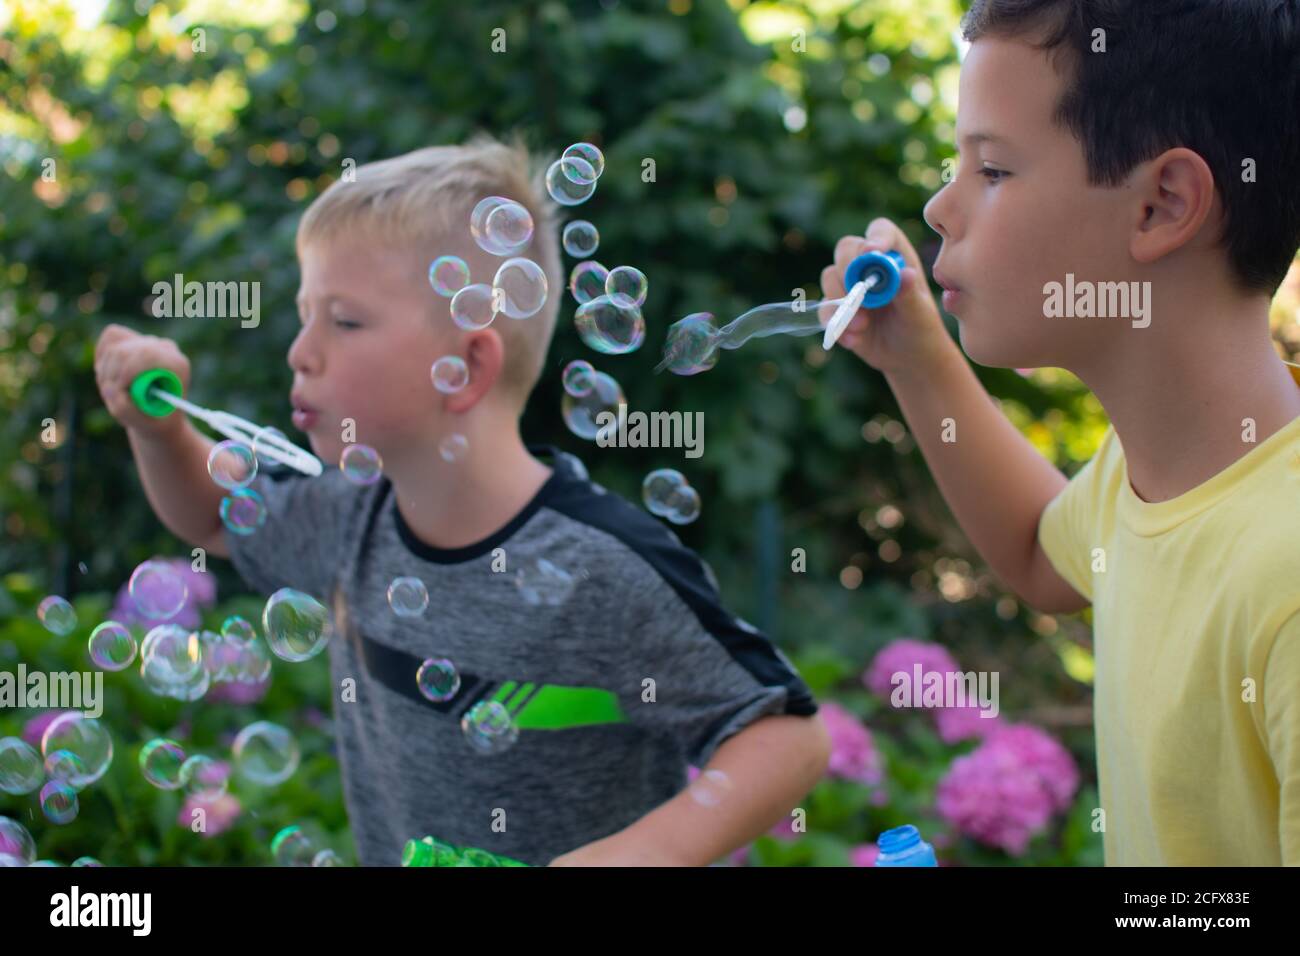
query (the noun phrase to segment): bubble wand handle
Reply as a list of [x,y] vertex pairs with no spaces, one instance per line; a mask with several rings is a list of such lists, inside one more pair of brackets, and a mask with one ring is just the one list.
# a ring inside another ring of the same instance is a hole
[[229,438],[252,446],[255,438],[257,453],[312,477],[322,475],[323,467],[319,459],[280,436],[244,419],[226,412],[210,410],[194,404],[181,397],[183,389],[178,377],[168,369],[153,369],[142,373],[133,380],[129,391],[134,402],[141,411],[154,417],[165,417],[175,409],[179,409],[209,425],[213,429]]

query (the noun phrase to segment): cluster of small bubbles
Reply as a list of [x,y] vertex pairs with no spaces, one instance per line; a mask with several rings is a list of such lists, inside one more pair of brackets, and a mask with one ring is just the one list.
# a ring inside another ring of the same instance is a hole
[[128,593],[142,617],[153,620],[167,619],[179,612],[188,598],[188,588],[184,579],[170,563],[151,559],[140,564],[131,575],[128,585]]
[[268,676],[271,668],[270,656],[266,648],[258,639],[253,625],[240,615],[232,615],[223,622],[221,630],[223,645],[228,652],[233,649],[235,660],[229,669],[228,679],[235,682],[259,685]]
[[643,502],[648,510],[655,515],[666,518],[676,524],[687,524],[697,519],[700,513],[701,503],[699,495],[678,470],[664,468],[653,471],[643,480],[642,489]]
[[304,661],[317,655],[325,648],[333,634],[334,628],[328,609],[313,597],[303,592],[290,588],[282,588],[272,594],[265,605],[262,618],[264,635],[271,651],[284,660],[292,662]]
[[497,297],[491,285],[481,283],[466,286],[454,295],[449,306],[451,317],[458,327],[467,331],[472,331],[485,328],[494,321],[497,311]]
[[69,751],[80,761],[82,770],[65,781],[78,790],[98,781],[108,770],[113,758],[113,747],[111,737],[98,720],[88,717],[77,711],[69,711],[61,714],[48,724],[41,738],[41,753],[46,758],[61,750]]
[[449,394],[458,392],[468,384],[469,374],[467,366],[463,359],[455,355],[441,356],[434,362],[431,369],[431,380],[438,391]]
[[576,581],[573,575],[544,558],[538,558],[533,564],[517,569],[515,577],[515,584],[526,603],[533,605],[559,606],[569,599]]
[[142,774],[147,782],[158,789],[167,790],[178,790],[183,784],[181,770],[187,759],[183,748],[175,741],[164,738],[155,738],[144,745],[139,754],[139,766]]
[[36,845],[31,835],[21,823],[7,816],[0,816],[0,855],[21,862],[9,864],[25,866],[36,860]]
[[245,536],[253,534],[266,522],[267,510],[264,499],[258,492],[250,488],[239,488],[222,498],[220,505],[220,516],[224,526],[234,534]]
[[600,430],[595,418],[602,412],[610,412],[617,416],[619,404],[627,404],[620,384],[607,373],[597,371],[591,376],[592,388],[586,395],[576,397],[566,393],[562,400],[562,414],[566,425],[573,434],[588,440],[594,440]]
[[703,771],[690,785],[689,792],[697,804],[706,807],[714,807],[720,804],[733,790],[733,784],[727,774],[720,770],[712,769]]
[[227,682],[233,680],[239,669],[243,647],[242,642],[235,639],[230,639],[219,633],[207,630],[201,630],[198,635],[204,665],[208,671],[212,682]]
[[214,445],[209,453],[207,464],[209,475],[217,485],[228,490],[232,490],[245,487],[257,476],[258,460],[251,447],[245,443],[233,440],[224,440]]
[[460,433],[452,433],[444,438],[439,445],[439,451],[442,458],[448,462],[456,462],[463,459],[468,449],[468,439]]
[[155,694],[189,701],[197,700],[205,694],[211,684],[211,676],[203,658],[203,645],[199,634],[175,624],[163,624],[154,628],[146,635],[140,648],[141,676],[146,686]]
[[429,267],[428,279],[433,289],[438,295],[450,298],[469,284],[470,272],[468,265],[460,257],[452,255],[443,255],[434,260]]
[[642,271],[632,266],[621,266],[609,271],[605,283],[605,293],[615,302],[624,305],[642,306],[648,295],[648,279]]
[[689,315],[670,326],[666,337],[663,359],[655,369],[657,373],[665,368],[677,375],[694,375],[712,368],[717,362],[719,333],[712,314],[702,312]]
[[136,640],[128,628],[119,622],[110,620],[97,625],[90,635],[88,642],[88,652],[93,663],[102,670],[117,671],[125,669],[134,661],[137,650]]
[[21,795],[29,793],[38,788],[44,779],[44,773],[41,758],[35,749],[25,741],[17,737],[0,737],[0,791],[14,795]]
[[525,319],[537,314],[545,303],[548,293],[548,283],[544,270],[535,262],[527,258],[515,257],[506,260],[498,269],[493,280],[493,288],[498,297],[500,311],[514,319]]
[[252,624],[245,618],[239,615],[231,615],[222,623],[220,633],[224,637],[246,642],[256,639],[256,633]]
[[461,681],[460,676],[452,661],[445,658],[429,658],[422,662],[416,673],[417,688],[423,697],[434,702],[442,702],[452,699],[460,688]]
[[236,767],[241,776],[256,785],[269,787],[278,785],[291,777],[298,767],[300,756],[299,748],[291,733],[282,726],[265,721],[258,721],[242,729],[236,737],[232,746],[232,751]]
[[[605,167],[605,159],[601,150],[593,144],[585,142],[581,142],[570,145],[564,152],[561,157],[572,161],[565,167],[565,171],[576,183],[584,184],[584,180],[593,181],[601,176]],[[586,168],[590,166],[590,180],[587,180]],[[571,162],[576,159],[581,161],[587,165]]]
[[426,586],[419,577],[405,576],[393,579],[387,590],[387,600],[394,613],[401,617],[417,617],[422,615],[427,608],[429,599]]
[[517,202],[501,196],[489,196],[478,202],[471,213],[470,229],[475,242],[485,251],[498,256],[514,255],[527,247],[533,236],[534,226],[533,218],[526,208]]
[[590,394],[594,387],[593,379],[595,371],[592,365],[585,360],[573,360],[565,366],[562,375],[562,382],[565,392],[574,397],[582,397]]
[[570,275],[569,290],[574,299],[581,305],[605,294],[605,286],[609,271],[600,263],[593,260],[577,263]]
[[566,253],[574,258],[584,259],[592,255],[597,251],[599,244],[599,233],[595,225],[586,220],[573,220],[566,224],[562,233],[562,245]]
[[487,754],[499,753],[511,747],[517,740],[519,731],[505,705],[497,700],[477,702],[462,718],[461,727],[466,740],[474,749]]
[[378,452],[370,446],[352,443],[346,446],[341,454],[339,467],[345,479],[353,484],[363,486],[374,484],[382,475],[382,459]]
[[596,351],[606,354],[623,354],[636,350],[644,342],[646,330],[644,319],[639,307],[629,299],[601,295],[578,307],[574,319],[575,326],[584,344]]
[[64,825],[74,821],[79,810],[79,801],[76,791],[65,783],[51,779],[41,788],[39,796],[42,812],[49,821],[57,825]]
[[51,752],[47,757],[43,766],[44,776],[47,780],[61,783],[71,787],[76,791],[83,788],[73,784],[85,778],[85,765],[76,754],[69,750],[62,749]]
[[313,841],[297,824],[285,827],[275,834],[271,843],[271,852],[276,866],[291,867],[309,867],[317,851]]
[[77,621],[76,611],[67,600],[59,596],[48,596],[42,600],[38,606],[37,613],[38,618],[44,627],[53,634],[64,637],[76,627]]
[[[565,206],[574,206],[586,201],[594,194],[596,187],[596,179],[593,166],[581,157],[574,156],[558,159],[546,171],[545,182],[548,193],[555,202]],[[577,182],[584,178],[587,182]]]
[[225,793],[228,786],[229,772],[227,766],[206,755],[196,754],[186,759],[180,768],[179,775],[180,783],[190,795],[203,799],[213,799]]

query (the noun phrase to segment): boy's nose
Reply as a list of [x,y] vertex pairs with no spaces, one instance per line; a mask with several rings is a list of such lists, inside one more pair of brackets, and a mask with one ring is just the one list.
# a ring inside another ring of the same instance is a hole
[[319,350],[310,340],[309,326],[303,326],[295,338],[287,353],[287,363],[295,373],[308,374],[314,374],[320,371],[320,355]]
[[923,210],[923,217],[927,224],[945,239],[952,238],[951,228],[953,211],[952,206],[951,182],[936,193],[926,204]]

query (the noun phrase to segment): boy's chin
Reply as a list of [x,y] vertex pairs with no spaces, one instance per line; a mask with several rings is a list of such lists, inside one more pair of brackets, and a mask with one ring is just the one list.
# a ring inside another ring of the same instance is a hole
[[1022,337],[999,332],[989,335],[987,330],[975,331],[966,323],[959,320],[958,324],[960,345],[967,356],[972,362],[985,367],[1013,369],[1034,368],[1055,364],[1044,358],[1045,349],[1036,347]]

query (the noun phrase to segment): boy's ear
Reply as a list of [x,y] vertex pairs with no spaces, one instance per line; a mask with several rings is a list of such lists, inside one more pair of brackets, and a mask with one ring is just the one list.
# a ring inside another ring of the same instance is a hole
[[1144,165],[1129,183],[1140,192],[1137,197],[1141,203],[1139,219],[1131,241],[1131,253],[1138,262],[1153,262],[1189,243],[1197,236],[1207,219],[1222,214],[1217,210],[1213,173],[1199,154],[1183,146],[1168,150]]
[[464,339],[464,359],[468,373],[468,382],[460,391],[443,396],[443,408],[454,415],[467,412],[486,396],[500,377],[504,368],[505,350],[501,335],[489,327],[469,332]]

